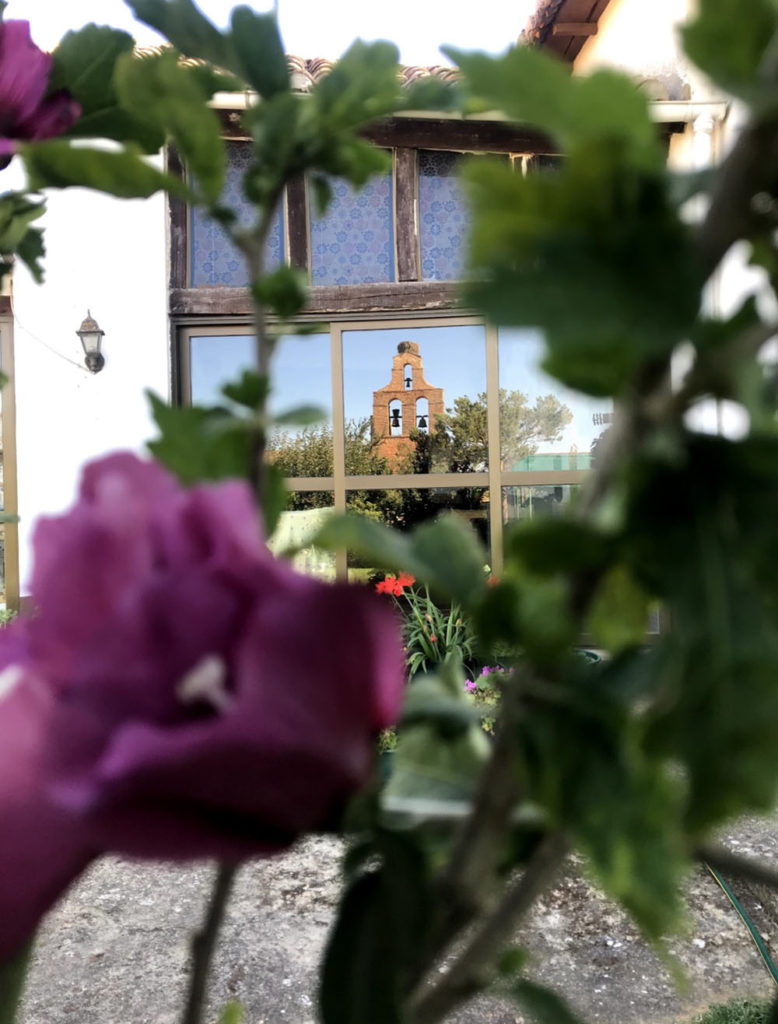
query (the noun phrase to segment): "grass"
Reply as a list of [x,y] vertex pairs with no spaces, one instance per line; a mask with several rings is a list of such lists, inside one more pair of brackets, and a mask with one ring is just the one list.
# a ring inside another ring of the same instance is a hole
[[703,1014],[694,1018],[689,1024],[767,1024],[771,1007],[770,1001],[761,1001],[757,1002],[739,999],[735,999],[725,1004],[717,1005],[710,1008]]

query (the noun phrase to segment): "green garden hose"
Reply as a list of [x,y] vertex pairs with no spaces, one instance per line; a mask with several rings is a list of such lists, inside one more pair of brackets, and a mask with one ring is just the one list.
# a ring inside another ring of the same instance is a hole
[[778,970],[753,922],[727,883],[717,871],[704,861],[705,866],[725,894],[747,928],[759,952],[766,967],[774,981],[778,985]]

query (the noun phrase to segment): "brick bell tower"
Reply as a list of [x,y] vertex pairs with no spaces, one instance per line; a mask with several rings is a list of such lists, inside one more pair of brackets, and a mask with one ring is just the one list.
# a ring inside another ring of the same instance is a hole
[[374,434],[382,439],[377,452],[388,459],[391,465],[395,466],[414,448],[409,434],[414,428],[424,433],[430,432],[434,423],[434,418],[445,411],[443,388],[430,386],[426,381],[418,344],[411,341],[403,341],[398,344],[398,354],[393,357],[390,383],[373,393],[373,413],[372,422]]

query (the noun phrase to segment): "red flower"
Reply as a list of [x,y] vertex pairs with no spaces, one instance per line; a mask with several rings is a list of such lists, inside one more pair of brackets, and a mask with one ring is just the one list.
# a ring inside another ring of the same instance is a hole
[[396,594],[396,578],[392,575],[387,575],[383,581],[378,582],[375,586],[375,592],[383,594]]
[[430,641],[432,642],[436,642],[437,640],[436,636],[433,634],[431,634],[430,637]]
[[397,578],[397,585],[401,588],[410,587],[416,582],[415,577],[405,572],[401,572]]

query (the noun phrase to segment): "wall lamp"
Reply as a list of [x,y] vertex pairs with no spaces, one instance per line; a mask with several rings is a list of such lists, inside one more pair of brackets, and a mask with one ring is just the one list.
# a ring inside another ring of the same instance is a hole
[[91,316],[89,309],[87,315],[76,332],[80,338],[85,354],[84,362],[91,373],[96,374],[104,367],[105,360],[101,352],[102,339],[105,333]]

